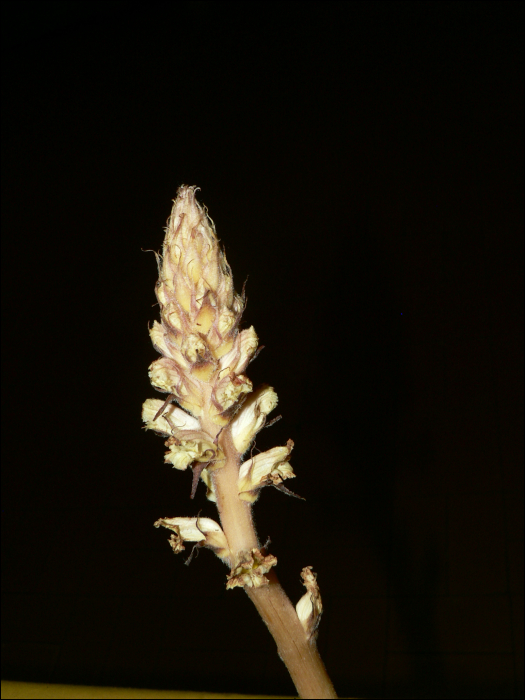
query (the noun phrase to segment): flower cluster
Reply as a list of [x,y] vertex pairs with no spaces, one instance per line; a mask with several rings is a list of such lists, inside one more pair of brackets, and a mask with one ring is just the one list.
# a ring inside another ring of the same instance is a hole
[[179,405],[194,416],[200,416],[206,409],[216,425],[223,426],[229,422],[232,408],[243,394],[252,391],[252,382],[243,374],[258,345],[258,339],[253,327],[238,332],[238,326],[244,307],[244,299],[234,292],[232,275],[224,254],[219,247],[213,223],[195,198],[195,188],[182,186],[179,190],[167,227],[162,257],[159,261],[160,275],[156,289],[161,315],[161,324],[155,321],[150,331],[151,342],[162,357],[151,364],[149,371],[150,380],[154,387],[176,399]]

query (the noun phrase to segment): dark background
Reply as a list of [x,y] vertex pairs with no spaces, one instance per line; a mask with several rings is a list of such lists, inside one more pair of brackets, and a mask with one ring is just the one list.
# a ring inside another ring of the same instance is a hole
[[280,579],[294,602],[301,596],[300,570],[313,564],[325,603],[319,647],[339,694],[378,697],[523,698],[523,64],[523,4],[515,2],[168,2],[2,2],[3,383],[2,604],[3,679],[293,695],[294,690],[267,632],[242,590],[225,591],[225,567],[206,550],[187,568],[152,523],[161,516],[215,515],[201,485],[195,503],[189,500],[191,476],[163,465],[163,440],[141,429],[141,403],[154,395],[146,371],[154,357],[146,325],[159,316],[153,291],[157,273],[152,249],[160,249],[172,199],[181,183],[199,185],[232,267],[238,291],[248,275],[246,324],[254,324],[265,350],[247,371],[254,383],[269,382],[279,394],[282,420],[256,441],[260,450],[295,440],[293,489],[307,499],[305,503],[266,488],[254,510],[260,538],[271,537]]

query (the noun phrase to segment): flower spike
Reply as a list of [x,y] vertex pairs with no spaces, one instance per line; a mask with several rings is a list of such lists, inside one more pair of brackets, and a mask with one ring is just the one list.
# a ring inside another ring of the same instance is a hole
[[289,462],[293,441],[242,460],[262,428],[274,422],[266,419],[279,403],[276,392],[267,383],[254,388],[246,372],[251,361],[257,356],[259,340],[253,327],[239,328],[246,296],[235,293],[231,271],[219,243],[213,222],[195,197],[197,187],[182,186],[178,191],[167,226],[162,255],[157,254],[159,277],[155,290],[160,309],[160,321],[154,321],[149,331],[152,344],[160,356],[148,366],[151,383],[164,397],[147,399],[142,406],[143,427],[162,436],[168,449],[163,460],[180,471],[191,469],[193,474],[190,498],[197,497],[200,478],[207,487],[207,498],[216,504],[221,523],[206,517],[159,518],[153,525],[170,529],[169,543],[175,554],[184,551],[186,543],[194,543],[188,563],[201,546],[210,549],[231,569],[226,577],[226,589],[243,588],[260,613],[275,639],[281,657],[287,666],[301,697],[326,698],[337,697],[314,644],[322,607],[315,576],[309,566],[302,573],[307,592],[294,608],[278,582],[275,570],[277,560],[258,540],[252,517],[252,505],[258,498],[263,487],[271,485],[293,496],[283,481],[296,477]]

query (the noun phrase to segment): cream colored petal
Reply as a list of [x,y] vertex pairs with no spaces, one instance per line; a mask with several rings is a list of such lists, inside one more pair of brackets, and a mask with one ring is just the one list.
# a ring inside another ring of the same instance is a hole
[[249,361],[257,349],[258,343],[258,337],[253,326],[244,330],[239,333],[240,345],[240,356],[235,373],[243,372],[248,364]]
[[166,357],[162,357],[150,364],[148,375],[153,386],[161,391],[168,393],[175,393],[181,382],[182,369],[172,360]]
[[[183,313],[178,303],[174,301],[167,301],[168,297],[165,293],[164,296],[167,300],[163,302],[162,317],[165,323],[177,331],[182,332],[184,326]],[[160,296],[158,292],[157,294],[158,298]],[[163,290],[163,287],[159,288]]]
[[191,452],[186,451],[182,450],[178,450],[174,451],[171,451],[165,455],[164,461],[167,463],[171,463],[173,467],[179,470],[186,470],[188,467],[195,459]]
[[[215,459],[219,448],[210,441],[199,436],[203,433],[199,433],[198,439],[179,439],[175,437],[169,438],[165,445],[169,447],[169,452],[165,454],[164,462],[171,463],[175,468],[182,470],[186,469],[190,464],[196,461],[205,463]],[[192,431],[188,431],[187,435],[192,435]]]
[[[155,527],[162,526],[172,530],[174,526],[179,528],[181,537],[186,541],[198,542],[204,540],[208,532],[222,532],[220,525],[213,520],[208,518],[176,517],[174,518],[161,518],[154,523]],[[199,526],[197,528],[197,520]]]
[[306,624],[313,612],[313,606],[311,596],[307,591],[301,598],[297,603],[296,608],[297,614],[300,620],[304,627],[306,627],[305,622]]
[[236,374],[243,372],[256,349],[258,344],[258,338],[253,326],[240,332],[236,337],[232,349],[227,353],[221,357],[219,365],[221,369],[228,369]]
[[233,345],[230,350],[221,356],[219,364],[219,369],[225,372],[234,371],[237,364],[240,352],[237,340],[238,336],[233,343]]
[[216,385],[214,393],[214,397],[217,402],[223,411],[227,409],[236,403],[242,393],[248,393],[252,391],[253,384],[245,375],[233,376],[228,375],[221,378]]
[[207,493],[206,495],[207,499],[213,502],[217,502],[217,498],[211,475],[207,468],[204,468],[201,473],[201,477],[203,481],[207,487]]
[[152,343],[157,351],[162,355],[169,356],[169,350],[166,344],[165,333],[164,327],[156,321],[154,321],[152,326],[149,330],[149,333]]
[[184,470],[191,464],[199,458],[200,454],[199,452],[195,447],[194,443],[187,444],[169,445],[169,452],[165,454],[164,461],[167,463],[171,463],[173,467],[180,470]]
[[165,393],[171,393],[175,395],[179,403],[187,410],[197,416],[201,414],[204,401],[200,384],[192,379],[190,374],[186,372],[174,361],[166,357],[162,357],[150,364],[149,371],[150,381],[154,387]]

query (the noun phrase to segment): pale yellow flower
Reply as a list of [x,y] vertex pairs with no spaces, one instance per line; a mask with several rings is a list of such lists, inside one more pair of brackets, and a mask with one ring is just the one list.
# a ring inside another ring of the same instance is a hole
[[162,400],[154,399],[148,399],[143,403],[142,414],[142,420],[146,423],[145,428],[149,430],[153,430],[164,435],[171,435],[173,426],[180,430],[200,430],[200,421],[173,404],[168,404],[161,415],[154,421],[154,418],[164,403]]
[[205,518],[176,517],[174,518],[161,518],[154,523],[155,528],[161,526],[174,531],[170,538],[170,544],[176,554],[185,549],[183,542],[195,542],[202,546],[210,548],[222,559],[228,562],[230,554],[227,541],[221,527],[213,519]]
[[264,426],[267,415],[277,406],[278,398],[273,388],[267,385],[262,385],[248,397],[240,409],[231,422],[231,434],[235,447],[240,454],[243,454],[250,446],[255,436]]
[[239,498],[252,503],[257,500],[260,488],[267,485],[279,485],[286,479],[296,477],[287,459],[293,447],[293,441],[289,440],[286,446],[276,447],[259,454],[248,460],[241,466],[238,480]]
[[196,462],[205,463],[213,462],[222,458],[222,452],[208,434],[203,431],[198,420],[181,409],[170,404],[165,408],[162,414],[155,420],[155,416],[163,406],[162,400],[148,399],[143,405],[142,417],[146,425],[146,429],[151,429],[165,435],[170,435],[165,444],[170,449],[165,455],[165,462],[170,463],[179,470],[184,470],[190,465]]

